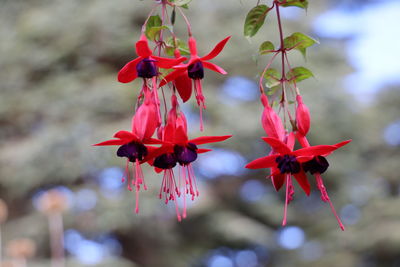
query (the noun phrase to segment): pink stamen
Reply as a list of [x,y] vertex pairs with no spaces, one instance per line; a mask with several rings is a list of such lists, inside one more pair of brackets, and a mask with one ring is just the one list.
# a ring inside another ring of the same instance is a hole
[[197,185],[196,178],[194,174],[193,168],[192,168],[191,164],[188,164],[187,167],[190,180],[193,181],[195,192],[197,197],[199,196],[199,193]]
[[121,182],[124,183],[125,183],[126,180],[129,175],[129,159],[127,159],[125,169],[125,171],[121,179]]
[[325,202],[328,202],[335,217],[342,231],[346,230],[338,215],[329,197],[326,189],[323,183],[323,181],[320,173],[315,173],[316,180],[317,182],[317,186],[321,193],[321,200]]
[[156,77],[153,77],[152,80],[154,96],[154,100],[156,104],[157,110],[157,114],[158,124],[160,125],[162,120],[161,119],[160,101],[159,98],[157,88],[157,82]]
[[203,109],[206,109],[205,100],[205,98],[202,92],[202,89],[201,80],[197,79],[194,80],[196,98],[199,108],[200,126],[200,131],[202,131],[204,130],[203,117]]
[[182,218],[179,211],[179,206],[177,200],[179,194],[180,196],[180,191],[175,180],[174,174],[172,169],[165,169],[162,184],[161,186],[159,196],[161,200],[162,197],[164,193],[165,200],[165,204],[168,204],[169,201],[172,200],[174,201],[176,213],[178,221],[182,221]]
[[[187,206],[186,202],[187,186],[186,176],[186,172],[184,167],[180,167],[179,185],[179,188],[181,188],[183,187],[183,195],[182,193],[183,201],[183,208],[182,217],[185,219],[187,216]],[[183,186],[182,185],[183,183]]]
[[291,183],[291,176],[290,174],[286,174],[286,194],[284,210],[284,215],[282,223],[282,226],[285,226],[287,221],[287,209],[289,202],[289,198],[290,192],[289,188]]
[[288,203],[290,203],[293,199],[294,193],[295,193],[294,191],[294,187],[291,179],[289,179],[289,186],[288,199]]

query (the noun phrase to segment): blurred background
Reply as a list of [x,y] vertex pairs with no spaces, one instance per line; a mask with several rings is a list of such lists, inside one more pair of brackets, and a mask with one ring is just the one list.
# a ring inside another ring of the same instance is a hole
[[[50,266],[52,257],[54,266],[65,260],[67,266],[177,266],[242,267],[272,266],[400,266],[399,164],[400,156],[400,43],[398,21],[400,2],[395,0],[327,0],[311,1],[307,12],[294,7],[283,10],[285,36],[299,30],[314,37],[321,43],[309,49],[307,62],[295,51],[289,56],[293,66],[305,66],[314,72],[315,77],[299,84],[306,104],[310,107],[312,119],[310,138],[311,144],[332,144],[352,137],[353,142],[333,154],[329,159],[331,167],[324,177],[330,196],[347,229],[341,232],[328,205],[322,202],[313,182],[312,196],[306,197],[296,185],[295,199],[289,206],[287,228],[280,227],[283,212],[284,192],[275,193],[265,171],[244,170],[243,166],[249,161],[268,154],[268,146],[259,139],[264,135],[260,122],[262,109],[255,80],[269,56],[257,57],[258,46],[265,40],[278,41],[275,16],[271,13],[260,33],[249,42],[241,34],[246,13],[256,4],[256,0],[193,0],[186,14],[191,21],[201,54],[205,54],[220,40],[229,35],[234,35],[225,50],[213,61],[229,71],[228,77],[208,72],[203,85],[208,104],[205,120],[205,135],[235,134],[233,138],[213,147],[214,151],[200,156],[194,165],[200,189],[200,196],[188,209],[188,218],[178,224],[172,203],[166,207],[157,197],[162,177],[146,166],[143,171],[150,190],[141,193],[141,214],[134,214],[134,196],[121,181],[125,161],[115,155],[116,147],[92,147],[91,144],[108,139],[119,129],[129,129],[132,110],[140,83],[122,84],[116,81],[116,73],[128,61],[135,57],[134,44],[139,36],[140,28],[152,6],[152,1],[124,0],[67,0],[0,0],[0,194],[1,266]],[[191,137],[200,136],[197,109],[192,99],[184,108],[190,121]],[[178,34],[185,40],[184,27],[178,27]],[[65,247],[56,247],[62,237]],[[181,17],[177,16],[177,24],[184,25]]]

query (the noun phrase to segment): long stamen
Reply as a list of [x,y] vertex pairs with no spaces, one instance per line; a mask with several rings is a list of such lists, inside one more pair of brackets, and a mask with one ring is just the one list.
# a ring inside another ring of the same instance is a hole
[[180,192],[175,179],[174,174],[172,169],[166,169],[165,171],[164,169],[164,174],[162,183],[159,194],[160,200],[164,194],[165,200],[165,204],[169,204],[167,203],[171,200],[173,200],[175,205],[175,209],[178,221],[182,221],[182,216],[180,215],[179,208],[178,200],[178,195],[180,195]]
[[127,159],[126,162],[125,171],[121,179],[121,182],[124,183],[125,183],[126,180],[129,175],[129,159]]
[[187,166],[188,172],[191,177],[190,179],[193,181],[195,192],[197,197],[198,195],[199,197],[199,191],[197,185],[196,178],[192,167],[191,164],[188,164]]
[[183,197],[183,208],[182,217],[185,218],[186,218],[187,214],[186,209],[187,211],[186,198],[187,191],[186,176],[186,172],[184,167],[182,165],[180,168],[180,189],[181,187],[181,180],[183,180],[184,185],[182,197]]
[[178,205],[176,193],[180,191],[178,189],[177,191],[176,183],[173,171],[172,169],[169,169],[170,173],[171,180],[173,187],[175,187],[176,188],[171,188],[171,194],[172,194],[175,205],[175,207],[177,218],[179,222],[183,219],[182,218],[179,211],[179,205]]
[[289,189],[291,181],[290,174],[286,174],[286,194],[284,210],[284,215],[282,223],[282,226],[285,226],[287,221],[287,209],[289,201]]
[[134,178],[130,178],[133,177],[133,174],[131,177],[131,174],[129,168],[129,159],[127,159],[126,169],[127,171],[127,189],[130,191],[132,191],[131,180]]
[[195,90],[197,103],[199,107],[199,109],[200,115],[199,113],[200,119],[200,131],[202,131],[204,130],[203,117],[203,109],[206,109],[205,103],[205,99],[203,95],[202,90],[201,80],[199,79],[194,79]]
[[346,230],[338,215],[329,197],[326,189],[323,183],[323,181],[320,173],[315,173],[314,176],[316,177],[317,185],[317,186],[321,193],[321,197],[322,201],[327,202],[328,202],[331,208],[332,212],[337,220],[338,223],[342,231]]
[[156,105],[157,109],[157,114],[158,124],[161,124],[161,117],[160,102],[157,89],[157,84],[156,77],[153,77],[152,79],[154,95]]

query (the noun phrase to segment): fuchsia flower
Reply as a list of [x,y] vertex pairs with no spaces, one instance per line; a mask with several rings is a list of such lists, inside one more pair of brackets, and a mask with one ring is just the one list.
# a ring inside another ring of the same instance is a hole
[[[135,187],[136,195],[136,213],[139,213],[139,193],[142,183],[145,191],[147,188],[140,165],[149,160],[148,155],[157,148],[155,147],[147,146],[144,144],[158,144],[162,143],[161,141],[153,138],[152,137],[158,125],[157,120],[157,113],[156,106],[153,100],[152,92],[147,89],[144,91],[145,97],[144,102],[138,109],[132,120],[132,131],[119,131],[113,136],[118,139],[109,140],[93,145],[96,146],[103,146],[116,145],[120,146],[116,153],[118,157],[127,157],[124,177],[123,178],[123,183],[126,177],[128,181],[128,189],[132,191],[131,183]],[[132,162],[132,168],[134,171],[135,177],[131,177],[129,169],[129,162]]]
[[[202,91],[201,79],[205,78],[204,77],[204,68],[207,68],[213,71],[223,74],[227,74],[226,70],[208,61],[214,58],[222,51],[224,47],[231,37],[232,36],[228,36],[216,45],[210,53],[203,57],[199,57],[197,53],[197,49],[196,42],[195,38],[190,37],[188,43],[190,51],[191,56],[188,63],[179,65],[172,67],[176,70],[167,75],[164,79],[159,85],[162,86],[169,82],[181,77],[187,73],[188,77],[194,81],[194,85],[197,103],[200,108],[200,129],[203,129],[202,113],[202,109],[206,108],[205,102],[205,98]],[[184,92],[185,98],[188,96],[190,97],[192,89],[191,87],[188,87],[179,89]]]
[[[308,161],[303,162],[302,165],[304,172],[308,172],[316,178],[317,187],[321,194],[321,200],[324,202],[328,202],[335,217],[340,227],[344,232],[345,228],[338,215],[337,214],[333,204],[330,199],[325,186],[324,185],[323,180],[321,175],[329,168],[329,164],[326,158],[327,154],[315,156]],[[306,148],[310,146],[306,137],[299,132],[297,132],[296,137],[299,141],[302,147]],[[338,148],[347,144],[350,140],[343,142],[336,144]]]
[[[293,149],[295,141],[293,133],[290,133],[286,144],[280,140],[272,137],[267,137],[261,138],[272,147],[274,154],[265,157],[259,158],[246,165],[246,168],[254,169],[267,168],[273,168],[271,175],[275,177],[274,186],[278,191],[286,181],[286,196],[283,221],[281,225],[286,225],[287,205],[292,199],[294,191],[292,186],[291,175],[295,178],[305,193],[308,195],[310,194],[310,185],[307,179],[303,165],[303,163],[312,161],[315,157],[326,156],[330,154],[335,150],[352,141],[350,140],[344,141],[334,145],[322,145],[305,147],[294,151]],[[310,167],[305,166],[308,171],[312,170],[317,171],[324,168],[314,162],[310,163]]]
[[[212,150],[199,148],[196,146],[208,143],[221,142],[231,137],[231,135],[221,136],[204,136],[189,140],[187,134],[187,124],[185,116],[181,111],[178,115],[177,108],[177,101],[175,96],[172,97],[172,107],[168,115],[168,121],[162,132],[162,139],[163,143],[161,147],[154,151],[150,158],[154,158],[152,164],[158,172],[164,170],[164,174],[159,196],[160,198],[165,197],[166,204],[171,200],[175,202],[176,211],[179,222],[182,217],[186,219],[186,195],[191,195],[192,200],[199,195],[196,180],[192,166],[192,162],[196,160],[199,153],[204,153]],[[184,204],[182,216],[179,211],[177,200],[183,193],[183,198]],[[180,165],[179,178],[177,183],[174,175],[173,168],[178,164]]]
[[[159,87],[163,86],[169,82],[172,82],[174,86],[177,90],[183,102],[185,102],[189,100],[192,94],[192,82],[188,75],[188,71],[186,70],[182,71],[178,70],[180,71],[174,70],[176,71],[172,72],[168,75],[161,81]],[[182,58],[178,49],[177,48],[174,52],[175,58],[180,59]]]
[[157,67],[166,69],[171,68],[177,64],[185,60],[185,58],[175,59],[166,58],[155,56],[152,51],[149,47],[147,37],[143,34],[142,34],[139,41],[136,44],[136,53],[138,56],[137,58],[129,62],[119,71],[118,76],[118,81],[124,83],[128,83],[134,80],[138,77],[147,78],[152,78],[158,76],[158,71]]

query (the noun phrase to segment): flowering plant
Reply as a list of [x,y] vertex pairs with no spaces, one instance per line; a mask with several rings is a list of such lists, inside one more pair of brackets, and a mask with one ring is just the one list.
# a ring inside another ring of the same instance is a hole
[[[266,41],[261,44],[259,50],[260,55],[272,54],[259,79],[260,99],[264,107],[261,122],[267,136],[262,138],[271,148],[269,155],[252,161],[245,167],[252,169],[266,168],[270,170],[270,177],[274,187],[278,191],[286,182],[286,197],[282,225],[286,225],[287,219],[287,205],[293,199],[294,191],[291,178],[293,176],[306,194],[310,195],[310,186],[306,173],[308,172],[316,178],[317,186],[321,193],[321,200],[329,203],[341,229],[345,229],[336,212],[329,198],[321,176],[327,170],[329,163],[325,158],[335,150],[349,143],[351,140],[344,141],[333,145],[324,145],[310,146],[307,137],[311,124],[309,109],[305,104],[296,83],[313,76],[312,72],[304,67],[296,67],[292,68],[287,54],[293,50],[298,50],[305,58],[307,48],[319,42],[304,34],[297,32],[284,38],[280,12],[280,8],[293,7],[308,9],[308,0],[273,0],[271,7],[258,3],[247,15],[244,26],[244,36],[253,37],[263,25],[267,15],[274,9],[276,13],[280,44],[276,48],[271,41]],[[279,71],[270,66],[279,55],[280,59],[281,70]],[[297,139],[302,148],[293,151],[296,139]],[[279,106],[278,112],[272,107]]]

